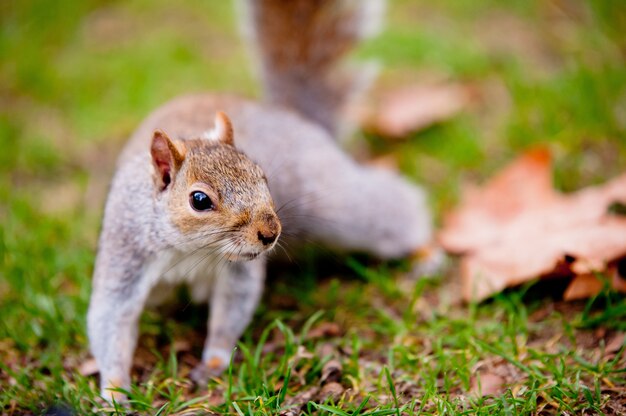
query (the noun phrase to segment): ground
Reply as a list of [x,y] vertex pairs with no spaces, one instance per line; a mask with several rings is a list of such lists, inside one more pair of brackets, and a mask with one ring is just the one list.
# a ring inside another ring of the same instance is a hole
[[[191,385],[186,376],[200,355],[207,309],[187,304],[185,293],[170,311],[146,312],[141,324],[142,335],[133,370],[132,408],[139,414],[300,414],[626,414],[625,298],[606,290],[590,301],[560,302],[560,283],[532,284],[505,292],[484,303],[464,305],[458,297],[458,275],[454,259],[442,275],[411,281],[405,261],[389,264],[358,256],[339,256],[311,246],[289,264],[274,264],[263,303],[237,349],[230,371],[210,382],[206,392]],[[85,316],[102,205],[117,153],[130,133],[150,110],[178,94],[198,90],[229,91],[254,97],[258,89],[237,30],[230,2],[105,1],[36,1],[0,3],[0,324],[0,408],[3,414],[36,414],[73,408],[79,415],[99,411],[123,414],[124,410],[102,405],[87,350]],[[603,181],[620,172],[626,162],[626,7],[614,1],[447,1],[436,2],[391,1],[386,31],[359,50],[356,59],[377,58],[382,65],[381,87],[426,80],[464,83],[472,92],[472,103],[465,112],[393,143],[371,133],[359,133],[349,147],[363,160],[385,155],[394,160],[405,175],[429,189],[437,222],[458,200],[461,184],[486,178],[521,151],[542,143],[556,156],[555,185],[564,192]]]

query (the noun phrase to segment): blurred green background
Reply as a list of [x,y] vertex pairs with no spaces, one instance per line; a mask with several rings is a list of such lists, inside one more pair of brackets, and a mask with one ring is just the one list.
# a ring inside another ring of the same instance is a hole
[[[4,0],[0,4],[0,391],[9,384],[8,369],[21,386],[9,396],[0,397],[0,406],[15,401],[41,403],[56,397],[60,388],[94,397],[87,379],[69,380],[67,374],[86,355],[85,318],[93,260],[103,203],[117,153],[130,133],[151,110],[176,95],[201,90],[226,91],[255,97],[259,90],[238,31],[232,2],[189,0],[73,1]],[[523,149],[545,143],[556,157],[555,185],[566,191],[605,180],[624,170],[626,159],[626,6],[623,1],[521,0],[504,2],[493,0],[448,0],[436,2],[399,0],[390,2],[385,31],[358,50],[357,58],[375,58],[382,63],[381,83],[397,86],[408,80],[437,79],[463,83],[475,90],[477,98],[464,113],[392,144],[372,135],[356,137],[368,145],[372,155],[393,154],[406,174],[431,190],[437,216],[454,205],[462,182],[486,178]]]

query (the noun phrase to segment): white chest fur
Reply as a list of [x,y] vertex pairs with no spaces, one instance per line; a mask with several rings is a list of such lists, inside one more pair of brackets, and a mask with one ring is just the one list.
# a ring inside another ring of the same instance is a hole
[[212,285],[215,279],[216,272],[225,265],[226,259],[207,250],[201,250],[189,252],[184,252],[177,250],[171,249],[160,252],[151,258],[145,269],[143,279],[151,288],[148,304],[159,304],[168,298],[173,292],[174,287],[180,284],[189,284],[192,300],[199,302],[206,302],[210,294]]

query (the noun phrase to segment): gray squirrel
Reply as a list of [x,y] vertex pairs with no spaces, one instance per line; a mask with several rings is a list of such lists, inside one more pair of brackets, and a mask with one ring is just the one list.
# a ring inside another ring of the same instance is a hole
[[233,348],[250,321],[260,299],[264,283],[267,255],[276,245],[282,231],[294,241],[314,241],[337,250],[366,252],[385,260],[413,255],[429,245],[432,235],[431,218],[423,190],[394,173],[357,164],[337,146],[343,109],[371,77],[371,71],[345,70],[342,59],[364,37],[372,33],[384,5],[383,0],[250,0],[242,2],[243,22],[259,63],[265,98],[259,102],[228,95],[202,94],[178,97],[152,113],[133,134],[119,159],[106,204],[93,277],[93,287],[88,314],[88,332],[91,350],[99,368],[102,397],[122,402],[126,397],[114,388],[129,389],[132,359],[138,336],[138,320],[145,306],[159,304],[177,284],[187,283],[193,300],[210,303],[208,334],[201,362],[190,375],[201,383],[227,369]]

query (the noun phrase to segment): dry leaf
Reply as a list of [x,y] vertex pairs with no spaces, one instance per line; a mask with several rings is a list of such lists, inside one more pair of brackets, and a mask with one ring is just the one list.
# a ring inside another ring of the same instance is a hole
[[375,131],[382,136],[396,138],[404,137],[412,132],[418,131],[436,123],[449,119],[466,107],[469,101],[469,94],[467,88],[456,84],[420,84],[401,87],[386,93],[378,100],[378,104],[371,109],[363,110],[356,117],[360,118],[360,123],[367,129]]
[[340,363],[337,359],[331,359],[323,366],[321,379],[320,382],[323,385],[329,382],[340,382],[342,375],[342,367]]
[[608,353],[614,353],[620,350],[624,344],[626,339],[626,334],[624,333],[616,333],[607,343],[605,348],[605,352]]
[[563,295],[564,300],[571,300],[584,299],[590,296],[590,294],[597,294],[603,287],[603,283],[591,274],[583,274],[575,277],[570,283]]
[[[598,294],[604,287],[604,282],[594,274],[589,273],[590,269],[594,270],[599,268],[597,267],[594,269],[588,265],[577,262],[572,264],[572,270],[576,273],[581,273],[577,276],[575,276],[564,293],[563,298],[566,300],[571,300],[584,299]],[[616,264],[610,264],[606,271],[606,275],[611,279],[610,283],[613,288],[621,292],[626,293],[626,280],[619,273],[617,265],[618,262],[613,262]],[[626,259],[619,259],[622,261],[626,261]]]
[[507,225],[513,219],[524,212],[549,205],[556,197],[552,184],[550,156],[546,149],[536,149],[525,154],[505,168],[482,187],[466,186],[462,196],[462,205],[444,218],[445,225],[438,237],[441,244],[448,252],[459,253],[478,249],[483,246],[488,246],[501,237],[500,228]]
[[341,335],[341,327],[337,323],[331,322],[322,322],[310,330],[307,334],[307,339],[327,338],[336,337]]
[[321,403],[329,400],[336,403],[338,402],[345,390],[341,384],[337,382],[329,382],[322,387],[316,400]]
[[480,374],[477,378],[473,378],[472,385],[470,391],[473,395],[487,396],[488,395],[495,395],[500,394],[502,390],[505,382],[504,378],[494,373],[486,372]]
[[[439,236],[439,241],[446,250],[463,255],[461,266],[463,285],[463,295],[466,300],[482,300],[506,288],[540,277],[587,275],[593,272],[606,271],[611,262],[626,255],[626,218],[607,214],[607,208],[616,201],[626,201],[626,174],[618,177],[601,186],[587,188],[567,195],[556,192],[551,185],[549,154],[544,150],[535,150],[522,156],[480,188],[470,188],[464,193],[461,206],[445,218],[445,225]],[[587,297],[597,293],[598,287],[585,280],[586,285],[576,282],[576,297]]]
[[291,406],[298,405],[303,406],[310,401],[313,401],[319,392],[319,387],[312,387],[300,392],[296,395],[287,399],[285,403],[287,406]]
[[342,366],[338,358],[339,355],[334,345],[329,343],[326,343],[321,345],[318,351],[318,356],[324,359],[329,358],[322,368],[320,383],[323,386],[332,382],[340,382],[342,375]]
[[192,350],[192,346],[191,342],[187,339],[178,339],[176,340],[175,340],[172,346],[175,352],[187,352]]

